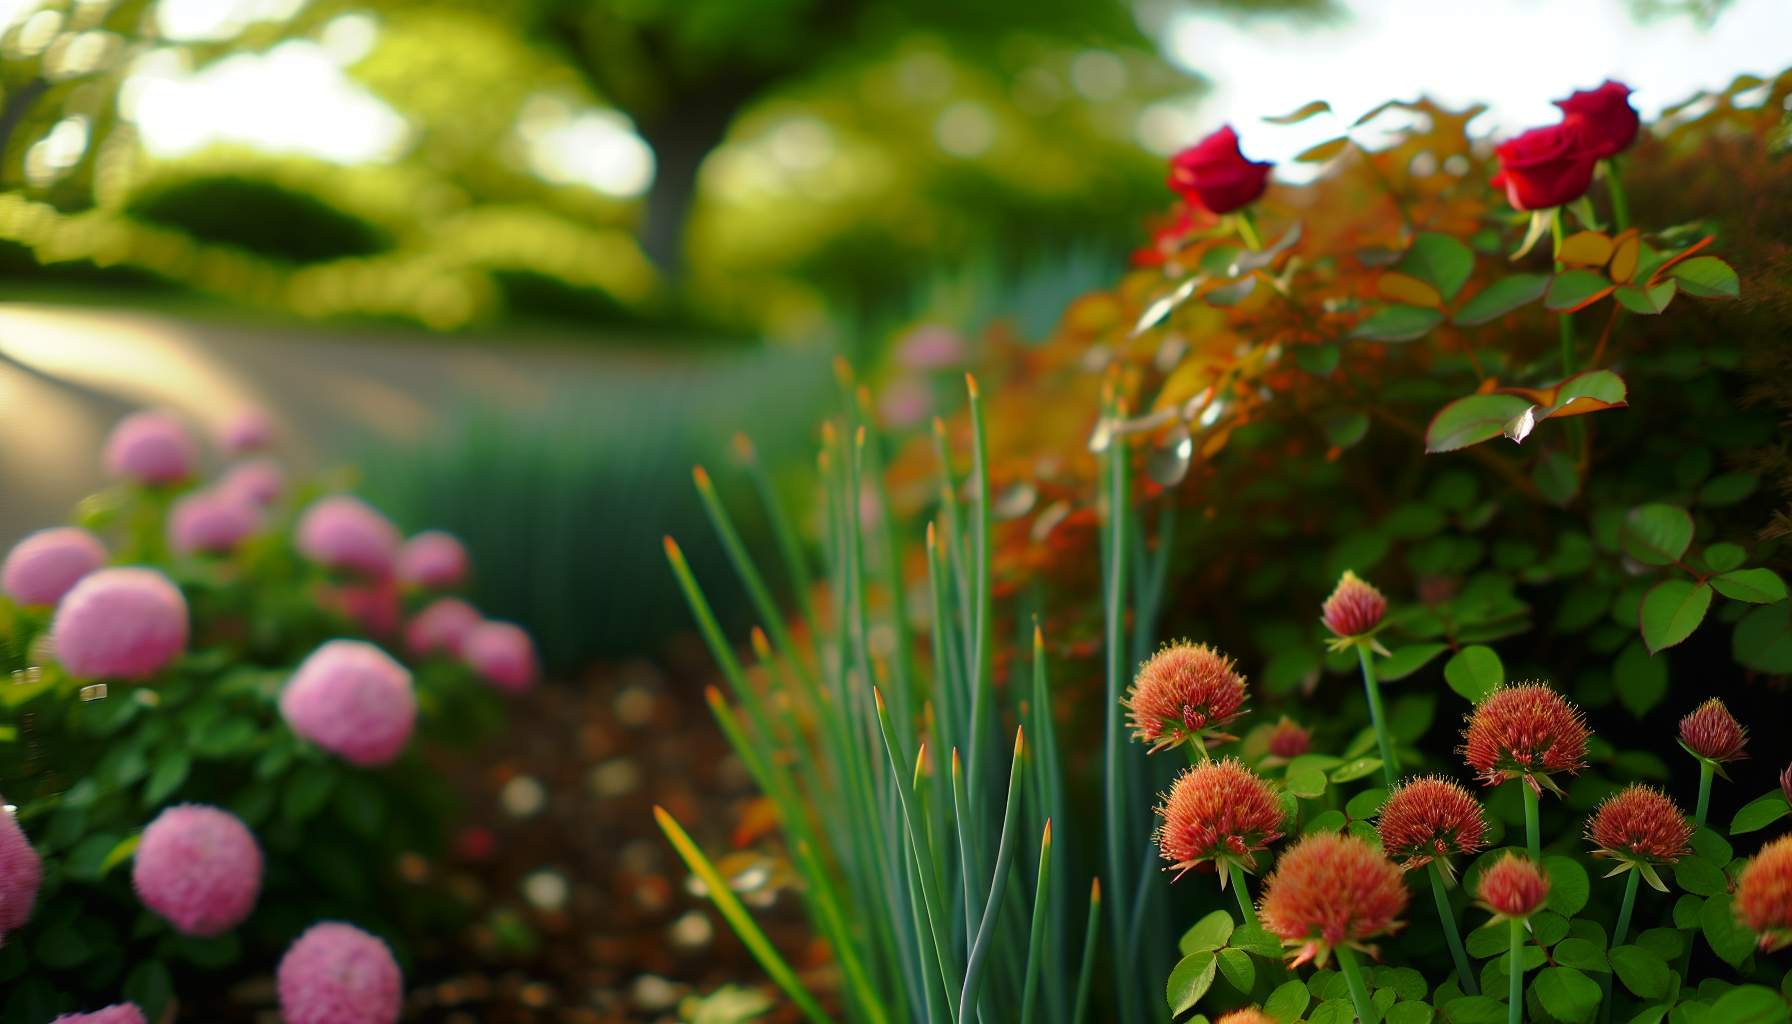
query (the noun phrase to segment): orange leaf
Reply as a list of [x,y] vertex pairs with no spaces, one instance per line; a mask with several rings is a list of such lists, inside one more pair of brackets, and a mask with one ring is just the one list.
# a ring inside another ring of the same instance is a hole
[[1296,162],[1307,163],[1324,163],[1341,153],[1350,143],[1350,139],[1346,137],[1338,137],[1315,145],[1301,152],[1293,158]]
[[1590,397],[1580,397],[1558,410],[1551,413],[1549,418],[1556,419],[1584,415],[1616,408],[1627,408],[1627,402],[1610,403]]
[[1615,240],[1609,270],[1611,278],[1617,283],[1628,283],[1635,273],[1640,255],[1640,232],[1634,228],[1630,228],[1618,235]]
[[746,847],[759,838],[773,831],[778,826],[778,815],[774,804],[768,798],[758,797],[750,801],[742,811],[741,818],[733,832],[732,841],[736,847]]
[[1414,277],[1396,272],[1382,274],[1377,283],[1378,292],[1384,297],[1399,303],[1433,309],[1441,308],[1443,298],[1435,287]]
[[1613,240],[1602,233],[1593,231],[1581,231],[1567,237],[1562,243],[1556,255],[1563,264],[1582,267],[1602,267],[1613,255]]

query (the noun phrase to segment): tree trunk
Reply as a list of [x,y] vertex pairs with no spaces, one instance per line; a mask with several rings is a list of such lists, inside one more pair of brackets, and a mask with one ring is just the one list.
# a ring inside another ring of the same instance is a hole
[[698,174],[706,157],[723,142],[734,119],[764,83],[733,76],[705,84],[700,90],[679,97],[679,103],[658,117],[640,122],[640,132],[654,152],[655,176],[647,197],[641,243],[646,253],[668,278],[676,278],[683,270],[687,224],[696,195]]

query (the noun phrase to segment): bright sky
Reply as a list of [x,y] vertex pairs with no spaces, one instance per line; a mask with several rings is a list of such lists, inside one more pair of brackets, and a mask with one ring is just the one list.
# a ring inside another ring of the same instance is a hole
[[[1212,79],[1216,88],[1183,114],[1184,144],[1229,121],[1239,130],[1247,156],[1281,162],[1279,174],[1294,177],[1286,161],[1299,151],[1335,135],[1350,121],[1388,98],[1412,98],[1422,91],[1452,106],[1484,101],[1491,109],[1473,127],[1502,135],[1554,121],[1560,115],[1550,102],[1612,76],[1636,90],[1631,102],[1648,118],[1701,90],[1720,88],[1744,72],[1769,77],[1792,65],[1792,0],[1734,0],[1709,29],[1681,16],[1638,22],[1627,0],[1346,0],[1350,16],[1334,24],[1311,25],[1285,19],[1238,20],[1209,12],[1175,14],[1167,27],[1166,46],[1175,58]],[[1321,117],[1291,128],[1264,124],[1260,118],[1288,113],[1313,99],[1326,99],[1344,120]],[[1162,149],[1166,132],[1150,132],[1147,141]]]

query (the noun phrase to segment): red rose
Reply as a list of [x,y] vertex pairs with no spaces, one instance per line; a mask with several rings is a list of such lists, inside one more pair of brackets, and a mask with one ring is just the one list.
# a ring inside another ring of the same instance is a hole
[[1620,82],[1608,80],[1595,90],[1575,91],[1569,98],[1556,101],[1555,105],[1562,109],[1566,121],[1579,123],[1585,146],[1598,158],[1610,157],[1629,147],[1639,131],[1639,117],[1628,101],[1631,90]]
[[1266,190],[1271,163],[1250,161],[1240,152],[1237,133],[1227,125],[1196,144],[1177,153],[1171,160],[1169,186],[1190,202],[1217,214],[1225,214],[1241,208],[1258,198]]
[[1496,147],[1500,171],[1493,184],[1503,186],[1511,204],[1519,210],[1531,211],[1564,205],[1585,194],[1590,186],[1597,158],[1582,139],[1580,123],[1570,120],[1560,124],[1528,131]]

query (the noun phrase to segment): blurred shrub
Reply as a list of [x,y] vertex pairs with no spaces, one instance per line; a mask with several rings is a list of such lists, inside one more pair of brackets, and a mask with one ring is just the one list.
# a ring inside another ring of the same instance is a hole
[[268,257],[295,262],[309,262],[375,253],[389,247],[392,240],[377,227],[314,196],[273,182],[229,174],[176,180],[132,197],[125,212],[151,223],[184,230],[198,240],[233,245]]
[[[538,407],[509,409],[470,399],[450,416],[450,427],[422,445],[367,442],[358,461],[366,470],[365,491],[401,522],[438,524],[462,537],[480,567],[472,586],[479,607],[531,626],[549,665],[572,669],[591,659],[652,651],[670,632],[689,625],[659,551],[660,538],[667,533],[694,534],[704,515],[690,487],[691,468],[698,461],[714,460],[736,430],[748,434],[771,465],[797,448],[833,388],[825,360],[814,353],[769,350],[618,367],[613,377],[596,389],[560,393]],[[721,549],[711,545],[692,550],[693,562],[719,568]],[[721,595],[725,618],[739,623],[739,594]],[[716,467],[725,485],[735,476]]]

